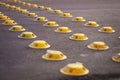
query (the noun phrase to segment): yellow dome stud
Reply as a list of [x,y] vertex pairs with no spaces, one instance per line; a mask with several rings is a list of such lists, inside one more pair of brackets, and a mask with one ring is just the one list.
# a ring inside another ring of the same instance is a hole
[[84,17],[76,17],[72,19],[72,21],[79,22],[85,22],[86,21]]
[[35,40],[37,41],[33,41],[29,46],[30,48],[37,49],[46,49],[50,47],[50,46],[46,41],[42,40]]
[[29,13],[30,12],[26,9],[22,9],[19,11],[23,14]]
[[66,57],[61,51],[53,50],[47,50],[47,53],[43,55],[42,56],[43,59],[46,60],[55,61],[59,61],[67,59],[67,55]]
[[45,10],[45,6],[38,6],[38,9],[43,10]]
[[109,46],[104,42],[100,41],[96,41],[87,46],[89,49],[98,50],[105,50],[109,49]]
[[68,27],[58,27],[55,31],[55,32],[62,33],[69,33],[73,31]]
[[64,13],[60,15],[61,17],[65,18],[69,18],[74,17],[69,13]]
[[10,8],[10,4],[6,4],[5,6],[6,8]]
[[19,0],[19,1],[16,2],[19,4],[21,4],[23,2]]
[[37,37],[33,32],[31,32],[25,31],[27,32],[22,32],[19,36],[18,34],[18,38],[27,39],[33,39]]
[[2,16],[6,16],[2,13],[0,13],[0,19]]
[[53,13],[56,14],[61,14],[64,13],[60,10],[54,10]]
[[85,34],[81,33],[76,33],[69,37],[71,40],[84,41],[88,39],[88,38]]
[[20,11],[22,9],[19,7],[17,7],[13,10]]
[[114,33],[116,31],[111,27],[102,27],[102,28],[98,30],[99,32],[108,33]]
[[85,25],[85,26],[92,27],[98,27],[99,25],[97,22],[93,21],[88,21]]
[[26,3],[25,6],[31,7],[31,3]]
[[21,4],[25,6],[26,4],[26,2],[22,2]]
[[16,25],[17,23],[13,20],[6,20],[1,24],[9,26]]
[[116,62],[120,63],[120,53],[117,54],[112,57],[112,59],[115,63]]
[[49,21],[44,24],[43,25],[43,26],[52,27],[56,27],[60,25],[58,24],[54,21]]
[[45,17],[38,17],[33,21],[41,22],[45,22],[49,20]]
[[14,32],[18,32],[25,31],[25,28],[23,26],[19,25],[16,25],[12,26],[9,30]]
[[45,7],[45,11],[48,11],[49,12],[54,10],[50,7]]
[[5,15],[1,15],[0,18],[0,20],[9,20],[10,18],[9,17]]
[[36,4],[31,4],[31,7],[36,8],[39,6]]
[[70,63],[65,66],[62,68],[60,70],[61,73],[68,76],[84,76],[89,74],[89,70],[81,63],[79,62],[75,62],[77,63]]
[[33,18],[34,17],[36,17],[39,16],[35,13],[28,13],[27,16]]
[[9,8],[13,10],[15,10],[16,6],[10,6]]

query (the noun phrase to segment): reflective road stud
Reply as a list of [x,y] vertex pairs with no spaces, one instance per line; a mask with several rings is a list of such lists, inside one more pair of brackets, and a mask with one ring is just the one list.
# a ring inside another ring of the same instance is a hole
[[97,22],[93,21],[88,21],[85,25],[85,26],[94,27],[98,27],[99,25]]
[[82,41],[89,39],[88,38],[85,34],[81,33],[76,33],[69,37],[71,40],[75,40]]
[[45,17],[38,17],[33,21],[42,22],[48,21],[49,20]]
[[33,32],[31,32],[25,31],[27,32],[23,32],[19,35],[18,36],[19,38],[26,39],[33,39],[37,37]]
[[12,25],[16,25],[17,23],[13,20],[6,20],[1,24],[11,26]]
[[25,27],[24,29],[23,26],[17,25],[13,26],[8,30],[15,32],[18,32],[25,31]]
[[72,19],[72,21],[78,22],[82,22],[86,21],[84,17],[74,17],[76,18]]
[[68,33],[73,32],[67,27],[58,27],[55,31],[55,32],[62,33]]
[[46,8],[43,6],[38,6],[38,9],[43,10]]
[[82,63],[78,62],[74,63],[70,63],[68,64],[64,67],[60,69],[60,72],[65,75],[72,76],[84,76],[88,74],[89,74],[89,70],[86,68],[85,67]]
[[116,31],[111,27],[103,27],[97,31],[107,33],[112,33]]
[[62,52],[55,50],[47,50],[47,53],[42,56],[42,58],[46,60],[59,61],[67,59],[67,55],[66,57]]
[[118,62],[120,63],[120,53],[117,54],[112,57],[112,59],[113,61]]
[[50,47],[50,46],[46,41],[42,40],[35,40],[37,41],[33,41],[29,46],[30,48],[39,49],[46,49]]
[[0,16],[0,20],[9,20],[10,18],[8,16],[2,15]]
[[99,41],[95,41],[97,42],[94,42],[86,47],[90,48],[88,49],[99,50],[105,50],[109,49],[109,47],[105,42]]
[[53,27],[60,26],[54,21],[49,21],[44,24],[42,25],[44,26]]
[[53,13],[56,14],[61,14],[64,13],[60,10],[54,10]]
[[60,16],[64,18],[69,18],[73,16],[69,13],[64,13],[60,15]]
[[39,16],[35,13],[28,13],[27,16],[30,17],[36,17]]

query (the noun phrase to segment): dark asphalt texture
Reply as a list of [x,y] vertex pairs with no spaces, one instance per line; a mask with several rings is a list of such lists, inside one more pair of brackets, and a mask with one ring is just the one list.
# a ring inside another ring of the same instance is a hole
[[[22,8],[28,9],[30,12],[34,12],[40,16],[45,16],[48,20],[52,21],[56,21],[60,26],[66,26],[73,30],[72,31],[72,32],[68,34],[60,34],[53,31],[58,27],[54,28],[50,28],[43,26],[44,22],[33,22],[34,18],[29,18],[26,16],[16,11],[0,6],[0,11],[7,15],[12,19],[13,19],[18,23],[26,28],[26,31],[31,31],[37,35],[38,37],[35,39],[29,40],[19,39],[17,36],[22,32],[10,32],[8,29],[12,26],[5,26],[1,24],[4,21],[0,21],[0,80],[120,80],[120,63],[113,62],[110,58],[120,52],[120,39],[118,38],[120,35],[120,0],[21,0],[27,2],[34,3],[48,7],[52,7],[54,9],[59,9],[63,11],[63,12],[67,12],[72,13],[73,17],[80,16],[85,17],[86,21],[86,22],[81,23],[71,22],[72,18],[62,18],[58,15],[53,14],[49,12],[43,11],[18,4],[10,2],[7,2],[7,0],[0,0],[2,2],[4,2],[13,5],[19,6]],[[49,49],[57,50],[61,51],[66,55],[68,56],[68,59],[63,61],[47,61],[42,59],[41,56],[46,53],[47,49],[43,50],[37,50],[29,48],[28,45],[33,41],[38,39],[47,41],[51,46]],[[80,62],[84,64],[86,68],[87,68],[91,71],[88,75],[81,77],[74,77],[66,76],[60,73],[59,69],[63,67],[67,64],[69,63],[73,63],[74,62]],[[110,49],[103,51],[97,51],[91,50],[87,48],[87,44],[88,45],[95,41],[103,41],[107,44],[109,45]],[[85,41],[74,41],[69,39],[69,35],[70,36],[75,33],[83,33],[87,35],[89,39]],[[98,32],[98,28],[99,29],[104,26],[112,26],[115,30],[116,32],[112,34],[107,34]],[[98,22],[100,26],[96,28],[91,28],[84,26],[85,23],[90,20]]]

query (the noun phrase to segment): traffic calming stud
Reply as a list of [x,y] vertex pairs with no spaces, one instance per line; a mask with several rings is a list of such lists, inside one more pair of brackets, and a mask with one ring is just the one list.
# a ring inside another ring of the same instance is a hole
[[18,38],[27,39],[32,39],[38,37],[32,32],[27,32],[29,31],[26,32],[22,32],[19,36],[18,34]]
[[31,4],[31,7],[36,8],[39,6],[36,4]]
[[26,9],[21,9],[20,12],[24,14],[28,13],[30,12]]
[[11,26],[12,25],[16,25],[17,23],[13,20],[6,20],[1,24]]
[[44,26],[53,27],[60,26],[54,21],[49,21],[44,24],[42,25]]
[[59,61],[67,59],[67,55],[66,57],[61,51],[53,50],[47,50],[47,53],[42,56],[43,59],[48,60],[55,61]]
[[19,25],[15,25],[13,26],[8,30],[16,32],[25,31],[25,28],[23,26]]
[[89,49],[98,50],[105,50],[109,49],[109,47],[105,42],[99,41],[95,41],[97,42],[94,42],[87,46]]
[[120,53],[117,54],[112,57],[112,60],[116,62],[120,62]]
[[55,31],[55,32],[62,33],[68,33],[73,32],[67,27],[58,27]]
[[43,6],[38,6],[38,9],[43,10],[46,8]]
[[36,17],[39,16],[35,13],[28,13],[27,16],[30,17]]
[[93,21],[88,21],[85,25],[85,26],[94,27],[98,27],[99,25],[97,22]]
[[37,41],[33,41],[29,46],[30,48],[39,49],[45,49],[50,47],[50,46],[46,41],[42,40],[35,40]]
[[22,9],[19,7],[17,7],[13,10],[20,11]]
[[64,67],[60,69],[60,72],[65,75],[72,76],[84,76],[88,74],[89,72],[89,71],[82,63],[78,62],[74,63],[70,63],[65,66]]
[[64,13],[60,15],[60,16],[64,18],[69,18],[73,16],[69,13]]
[[48,11],[48,12],[54,10],[50,7],[45,7],[45,10]]
[[0,18],[0,20],[9,20],[10,18],[9,17],[5,15],[1,15]]
[[103,27],[97,31],[107,33],[112,33],[116,31],[111,27]]
[[84,17],[76,17],[71,20],[77,22],[82,22],[86,21]]
[[26,5],[24,5],[30,7],[31,5],[31,3],[26,3]]
[[33,21],[44,22],[49,20],[45,17],[38,17]]
[[56,14],[61,14],[64,13],[60,10],[54,10],[53,13]]
[[71,40],[75,40],[82,41],[89,39],[88,38],[85,34],[81,33],[76,33],[69,37]]

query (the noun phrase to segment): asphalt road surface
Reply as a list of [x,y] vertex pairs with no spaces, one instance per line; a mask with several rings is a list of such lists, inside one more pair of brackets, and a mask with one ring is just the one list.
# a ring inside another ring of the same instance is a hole
[[[61,26],[65,26],[69,27],[72,31],[71,33],[67,34],[62,34],[54,32],[54,30],[58,27],[52,28],[50,28],[43,26],[44,22],[36,22],[32,21],[36,18],[30,18],[18,12],[4,7],[5,6],[0,6],[0,11],[7,15],[12,19],[13,19],[20,25],[24,26],[26,29],[26,31],[31,31],[37,35],[38,37],[34,39],[29,40],[19,39],[17,36],[22,32],[10,32],[8,29],[12,26],[6,26],[1,23],[4,21],[0,21],[0,80],[120,80],[120,64],[113,61],[112,61],[111,57],[115,55],[120,52],[120,39],[118,38],[120,35],[120,0],[21,0],[28,2],[46,6],[46,7],[50,7],[54,9],[59,9],[65,12],[72,13],[73,17],[80,16],[85,17],[86,21],[86,22],[78,23],[72,21],[71,22],[72,18],[62,18],[58,15],[53,14],[50,12],[44,11],[19,4],[11,2],[7,2],[7,0],[0,0],[0,1],[26,9],[39,15],[39,16],[43,16],[45,17],[50,21],[55,21]],[[38,50],[32,49],[28,47],[29,44],[35,40],[44,40],[48,42],[51,46],[49,49],[58,50],[63,52],[68,57],[66,60],[62,61],[47,61],[42,59],[41,56],[46,53],[46,49],[42,50]],[[80,62],[84,64],[84,66],[90,70],[90,72],[88,75],[81,77],[76,77],[66,76],[60,73],[59,70],[67,64],[69,63],[73,63],[76,62]],[[102,51],[97,51],[91,50],[87,48],[87,44],[88,45],[95,41],[104,41],[110,47],[108,50]],[[69,39],[70,36],[75,33],[83,33],[87,35],[88,36],[88,40],[84,41],[74,41]],[[99,29],[104,26],[111,26],[114,28],[116,32],[111,34],[107,34],[98,32],[98,28]],[[96,28],[90,28],[83,25],[87,22],[88,21],[94,21],[99,22],[100,26]]]

